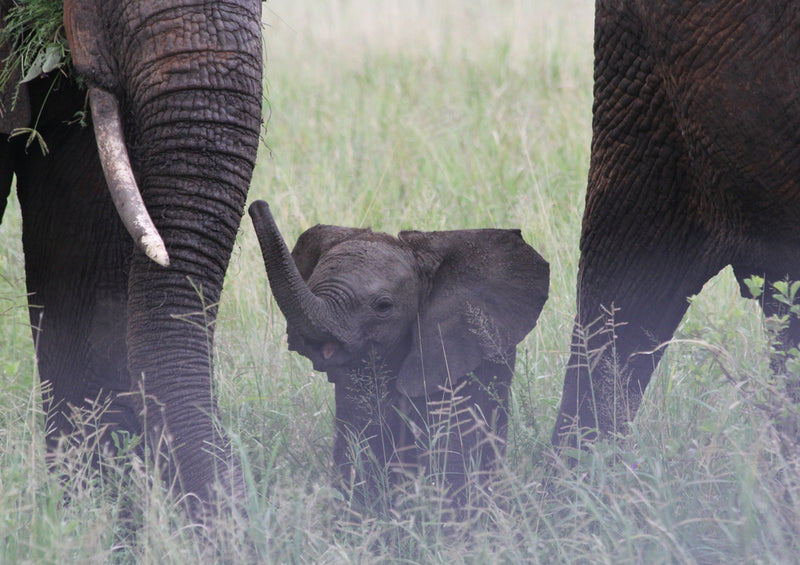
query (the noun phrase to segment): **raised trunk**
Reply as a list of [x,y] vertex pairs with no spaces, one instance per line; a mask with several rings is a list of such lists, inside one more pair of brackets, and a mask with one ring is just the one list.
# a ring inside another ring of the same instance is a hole
[[249,210],[260,245],[271,289],[279,308],[286,318],[288,325],[293,327],[308,340],[325,341],[335,334],[326,305],[323,300],[312,293],[300,274],[288,248],[279,231],[266,201],[254,201]]

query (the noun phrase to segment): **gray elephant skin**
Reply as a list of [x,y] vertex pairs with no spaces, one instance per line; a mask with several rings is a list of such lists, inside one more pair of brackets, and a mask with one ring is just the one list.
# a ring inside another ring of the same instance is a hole
[[265,202],[256,200],[249,209],[259,239],[272,292],[287,321],[288,347],[312,360],[315,370],[324,371],[335,386],[335,432],[333,459],[343,486],[362,502],[374,505],[398,479],[424,470],[437,477],[463,502],[463,485],[475,474],[483,475],[504,452],[508,419],[508,398],[514,367],[516,346],[534,326],[548,295],[549,264],[523,240],[518,230],[485,229],[432,232],[404,231],[395,237],[365,229],[318,225],[302,233],[290,254]]
[[[665,348],[657,347],[671,339],[688,306],[687,300],[726,265],[731,265],[745,297],[751,296],[743,280],[755,274],[769,282],[800,279],[800,4],[790,0],[697,2],[693,1],[645,2],[630,0],[600,0],[596,3],[593,132],[577,282],[577,315],[560,411],[552,438],[555,445],[574,444],[579,435],[589,438],[624,429],[638,410],[642,395]],[[795,318],[782,338],[787,349],[800,341],[800,326]],[[782,312],[767,286],[762,304],[766,316]]]
[[[59,71],[22,85],[18,105],[5,104],[0,121],[0,188],[3,213],[14,175],[22,213],[26,281],[40,376],[46,386],[47,440],[50,450],[75,431],[68,417],[71,408],[90,409],[93,403],[111,403],[96,423],[110,432],[141,432],[145,407],[147,438],[152,446],[164,445],[170,455],[167,481],[206,501],[217,478],[234,497],[241,495],[244,481],[229,443],[214,421],[216,403],[211,384],[214,322],[225,273],[241,218],[256,156],[262,119],[262,49],[260,0],[215,1],[159,0],[121,1],[66,0],[63,18],[74,66],[69,78]],[[143,251],[135,247],[114,207],[108,190],[126,177],[135,181],[157,232],[135,232],[150,220],[134,216],[132,232]],[[49,147],[48,155],[7,134],[18,127],[35,127]],[[75,114],[85,107],[89,91],[88,128],[76,123]],[[115,128],[123,133],[124,144],[106,138]],[[147,239],[160,237],[161,250],[153,253]],[[122,154],[126,146],[131,167],[122,171]],[[13,3],[0,2],[3,19]],[[108,159],[109,143],[118,152]]]

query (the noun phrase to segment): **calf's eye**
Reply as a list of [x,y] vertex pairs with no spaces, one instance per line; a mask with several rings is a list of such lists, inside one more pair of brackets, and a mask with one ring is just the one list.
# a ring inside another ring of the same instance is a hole
[[388,298],[384,298],[377,301],[374,307],[376,311],[380,314],[386,314],[392,310],[393,306],[393,302]]

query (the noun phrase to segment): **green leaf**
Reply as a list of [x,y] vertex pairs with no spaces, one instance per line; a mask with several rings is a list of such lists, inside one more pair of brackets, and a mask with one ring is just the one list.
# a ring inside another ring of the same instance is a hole
[[743,280],[747,286],[753,298],[759,298],[763,293],[763,289],[765,281],[764,278],[756,275],[750,277]]
[[43,50],[39,52],[33,62],[28,68],[24,76],[20,81],[20,83],[28,82],[48,73],[64,64],[66,58],[66,54],[62,45],[58,44],[50,44]]
[[49,152],[48,146],[39,132],[34,128],[16,128],[9,134],[9,139],[21,135],[27,135],[25,147],[27,151],[35,140],[38,142],[42,154],[46,156]]

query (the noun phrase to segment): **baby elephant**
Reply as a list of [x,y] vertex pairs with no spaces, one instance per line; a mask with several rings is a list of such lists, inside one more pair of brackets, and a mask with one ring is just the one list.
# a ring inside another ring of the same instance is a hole
[[286,318],[289,348],[309,358],[317,371],[324,371],[335,386],[335,424],[334,461],[345,487],[364,504],[375,504],[401,476],[413,475],[422,469],[442,479],[456,497],[473,474],[489,471],[504,449],[508,418],[508,396],[514,368],[516,346],[534,326],[548,296],[549,264],[522,239],[519,230],[482,229],[435,232],[403,231],[397,238],[365,229],[318,225],[302,233],[290,255],[265,201],[255,201],[249,210],[258,236],[270,284],[277,303]]

